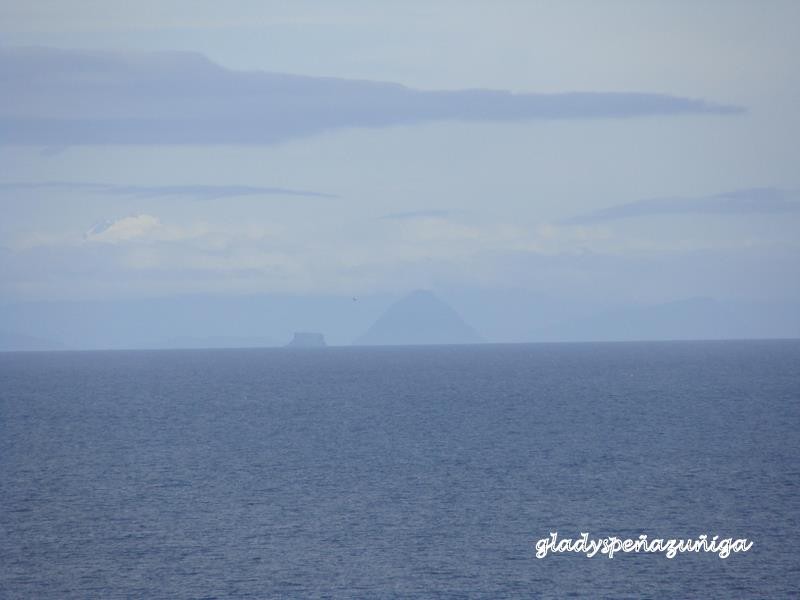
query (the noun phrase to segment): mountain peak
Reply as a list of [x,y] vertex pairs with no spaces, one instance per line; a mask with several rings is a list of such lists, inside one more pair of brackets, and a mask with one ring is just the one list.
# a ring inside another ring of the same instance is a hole
[[483,341],[474,329],[468,325],[454,309],[429,290],[415,290],[392,305],[362,336],[355,341],[355,345],[418,345],[441,344],[462,344],[479,343]]

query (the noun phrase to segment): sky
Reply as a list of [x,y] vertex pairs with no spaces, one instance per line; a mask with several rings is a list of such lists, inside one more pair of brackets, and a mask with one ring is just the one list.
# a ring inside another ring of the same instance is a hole
[[0,0],[0,209],[0,303],[128,301],[195,294],[228,297],[277,294],[303,296],[394,297],[425,288],[478,307],[480,298],[521,295],[584,310],[660,304],[701,297],[724,301],[800,303],[800,175],[797,144],[800,135],[799,2],[768,2],[368,2],[44,1],[25,3]]

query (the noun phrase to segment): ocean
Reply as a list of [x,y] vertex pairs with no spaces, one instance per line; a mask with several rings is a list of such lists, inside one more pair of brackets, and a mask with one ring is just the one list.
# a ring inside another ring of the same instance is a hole
[[[0,353],[0,597],[5,598],[711,598],[785,598],[800,595],[800,341],[734,341],[724,342],[604,343],[359,348]],[[564,552],[536,558],[536,542],[553,532],[560,537],[679,538],[748,538],[753,548],[722,559],[716,553],[618,553],[612,558]]]

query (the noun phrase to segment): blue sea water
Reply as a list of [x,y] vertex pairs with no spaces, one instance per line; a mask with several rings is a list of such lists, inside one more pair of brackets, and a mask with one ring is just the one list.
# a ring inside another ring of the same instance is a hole
[[[214,597],[513,598],[517,597],[786,598],[800,594],[800,341],[755,341],[746,342],[496,345],[453,347],[22,353],[0,353],[0,598],[209,598]],[[715,554],[619,554],[614,557],[559,554],[535,558],[535,541],[556,531],[561,535],[679,538],[703,535],[751,539],[752,550],[722,559]]]

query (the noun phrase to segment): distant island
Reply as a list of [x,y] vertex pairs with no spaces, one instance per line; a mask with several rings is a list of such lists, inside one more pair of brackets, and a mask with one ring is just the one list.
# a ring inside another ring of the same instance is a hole
[[355,345],[420,345],[443,344],[471,344],[484,342],[483,338],[470,326],[462,318],[454,309],[427,290],[417,290],[401,299],[391,306],[386,311],[367,331],[354,342]]
[[322,333],[310,332],[295,332],[293,339],[285,347],[313,348],[326,347],[327,345]]

